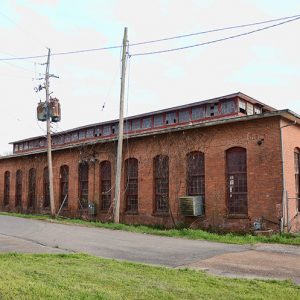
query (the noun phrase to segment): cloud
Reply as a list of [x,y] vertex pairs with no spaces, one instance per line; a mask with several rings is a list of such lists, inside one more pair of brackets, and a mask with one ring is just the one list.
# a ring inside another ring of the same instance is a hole
[[[128,26],[130,43],[138,42],[238,24],[248,23],[294,14],[300,7],[297,1],[291,1],[287,4],[280,1],[241,1],[237,0],[217,1],[158,1],[141,1],[135,0],[119,1],[29,1],[4,1],[3,9],[16,23],[9,22],[0,16],[1,51],[17,56],[48,53],[45,46],[51,47],[52,51],[57,52],[121,44],[124,26]],[[128,113],[132,115],[241,91],[261,101],[278,108],[288,108],[300,112],[300,105],[298,93],[300,62],[298,56],[300,45],[296,40],[300,33],[299,21],[282,26],[242,38],[202,47],[165,54],[130,58],[130,71],[128,103]],[[51,72],[61,77],[51,80],[51,89],[62,102],[62,122],[58,125],[64,129],[86,124],[117,118],[118,112],[120,81],[120,50],[94,52],[75,55],[51,57]],[[46,59],[39,59],[28,61],[13,61],[11,65],[0,62],[1,96],[1,103],[5,113],[1,120],[1,126],[10,129],[1,132],[0,153],[11,149],[7,142],[28,137],[43,134],[44,124],[37,124],[35,113],[37,101],[44,98],[44,92],[38,95],[33,91],[33,87],[41,81],[31,79],[36,75],[43,74],[46,67],[33,62],[43,63]],[[149,45],[130,47],[130,53],[172,48],[211,40],[247,30],[246,28],[230,32],[222,32]],[[100,109],[105,101],[104,112]],[[6,57],[10,55],[0,54]]]

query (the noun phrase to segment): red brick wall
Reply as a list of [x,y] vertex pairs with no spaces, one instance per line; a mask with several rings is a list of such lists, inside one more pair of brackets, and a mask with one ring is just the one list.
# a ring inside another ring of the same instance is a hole
[[[254,221],[262,217],[270,221],[264,221],[265,226],[278,230],[280,225],[273,224],[278,222],[282,214],[281,197],[282,187],[279,118],[274,117],[251,121],[247,121],[162,134],[132,139],[124,141],[124,158],[133,157],[139,160],[139,207],[138,214],[134,215],[125,213],[124,194],[124,178],[122,178],[121,202],[120,209],[122,222],[132,223],[157,224],[172,226],[172,218],[168,215],[154,215],[153,158],[161,154],[169,156],[169,169],[170,207],[176,223],[181,222],[194,222],[195,218],[184,218],[180,215],[178,197],[186,195],[186,154],[192,151],[202,151],[205,155],[205,167],[206,215],[197,222],[200,226],[223,231],[249,231]],[[97,218],[106,219],[109,215],[105,212],[100,212],[99,194],[100,188],[100,161],[109,160],[112,164],[112,186],[114,186],[114,178],[116,142],[106,142],[106,143],[65,150],[55,151],[53,155],[55,199],[58,207],[59,189],[59,174],[60,166],[66,164],[70,169],[69,198],[69,209],[62,212],[71,215],[79,215],[78,206],[78,164],[80,160],[95,158],[96,162],[90,162],[89,181],[89,199],[97,204]],[[243,147],[247,150],[248,188],[248,218],[231,218],[227,217],[226,194],[225,151],[231,147]],[[42,186],[42,179],[43,169],[46,165],[46,158],[44,154],[27,157],[0,160],[0,200],[3,204],[3,191],[4,171],[11,170],[11,178],[10,210],[14,210],[15,188],[15,174],[18,168],[23,169],[23,188],[24,192],[23,207],[26,207],[27,199],[27,175],[30,167],[37,166],[39,175],[38,202],[41,203],[43,197]],[[262,145],[257,145],[260,140]]]
[[285,208],[285,215],[289,214],[288,215],[288,221],[291,231],[300,231],[300,215],[299,213],[300,207],[298,208],[296,196],[295,174],[294,157],[294,152],[296,148],[300,148],[300,125],[285,126],[294,123],[291,121],[287,121],[283,120],[281,121],[283,142],[284,156],[284,167],[285,173],[286,189],[288,194],[288,198],[287,204]]

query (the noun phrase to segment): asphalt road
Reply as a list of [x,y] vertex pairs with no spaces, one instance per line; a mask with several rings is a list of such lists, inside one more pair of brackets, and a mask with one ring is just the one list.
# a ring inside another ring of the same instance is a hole
[[238,277],[253,277],[291,279],[300,284],[300,247],[294,246],[268,245],[234,245],[205,241],[197,241],[184,239],[164,237],[120,231],[71,225],[66,225],[0,215],[0,252],[41,253],[66,253],[82,252],[106,258],[111,258],[172,267],[188,267],[196,269],[204,269],[215,274]]

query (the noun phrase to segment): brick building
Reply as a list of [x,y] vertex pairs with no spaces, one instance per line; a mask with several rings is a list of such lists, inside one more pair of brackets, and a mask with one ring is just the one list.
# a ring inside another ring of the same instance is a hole
[[[250,231],[256,223],[276,231],[283,230],[300,231],[299,201],[300,181],[299,173],[300,155],[300,116],[288,110],[279,111],[241,93],[237,93],[217,98],[127,118],[124,124],[125,131],[120,212],[120,221],[126,223],[159,224],[169,226],[182,222],[196,224],[201,227],[222,231]],[[112,217],[118,124],[118,120],[106,122],[76,128],[53,135],[53,165],[56,212],[62,205],[61,214],[72,216],[87,216],[89,212],[91,218],[108,220]],[[50,213],[49,188],[45,138],[41,136],[13,142],[13,155],[0,157],[0,203],[2,211],[16,211],[42,213]],[[204,203],[204,212],[196,216],[185,216],[180,209],[180,197],[187,196],[199,196]],[[88,203],[95,205],[95,213],[88,211]]]

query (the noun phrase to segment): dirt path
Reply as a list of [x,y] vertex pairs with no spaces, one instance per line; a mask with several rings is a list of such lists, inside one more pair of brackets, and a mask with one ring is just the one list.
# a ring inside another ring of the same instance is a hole
[[234,253],[230,253],[219,255],[190,264],[185,266],[193,269],[204,270],[210,273],[230,277],[253,278],[261,278],[268,279],[272,278],[283,279],[292,279],[295,283],[300,284],[300,255],[252,250],[251,250],[249,251]]

